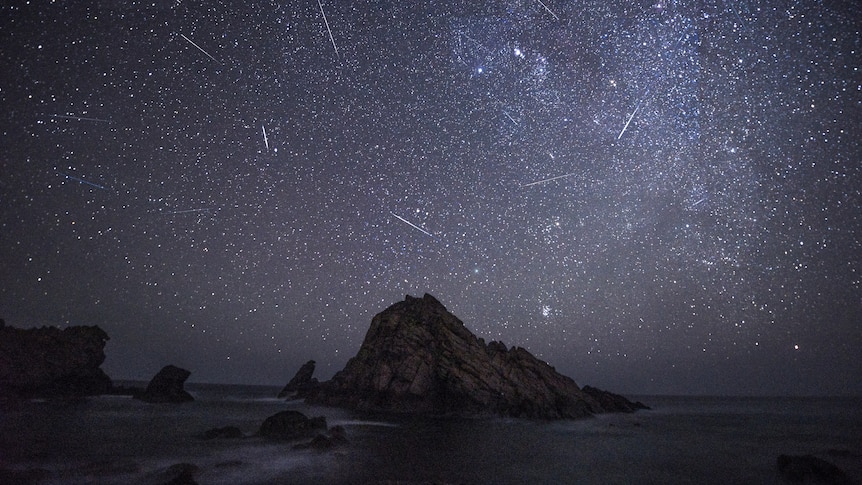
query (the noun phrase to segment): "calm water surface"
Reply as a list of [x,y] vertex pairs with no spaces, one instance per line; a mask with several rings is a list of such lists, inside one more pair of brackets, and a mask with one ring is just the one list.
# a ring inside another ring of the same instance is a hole
[[[70,402],[33,401],[0,406],[0,467],[9,470],[39,470],[37,483],[157,483],[168,465],[191,462],[201,468],[196,480],[202,484],[277,483],[313,483],[346,484],[393,480],[479,484],[564,483],[783,483],[775,470],[778,454],[815,454],[835,463],[859,481],[862,476],[862,399],[637,397],[654,409],[629,415],[606,415],[580,421],[540,422],[509,419],[447,420],[365,415],[274,399],[279,388],[261,387],[188,385],[197,401],[178,405],[153,405],[122,397],[102,397]],[[252,436],[265,418],[286,408],[327,417],[329,425],[344,425],[351,443],[333,451],[321,452],[292,450],[292,443],[271,443]],[[241,440],[201,441],[195,435],[212,427],[237,426],[250,437]],[[835,449],[850,451],[849,456],[829,455]]]

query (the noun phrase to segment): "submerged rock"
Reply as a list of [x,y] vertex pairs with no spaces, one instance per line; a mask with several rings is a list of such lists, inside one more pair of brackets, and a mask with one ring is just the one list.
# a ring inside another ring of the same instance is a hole
[[374,317],[361,348],[342,370],[308,396],[308,402],[364,410],[436,415],[458,415],[462,416],[493,415],[550,419],[583,417],[595,413],[633,409],[635,405],[629,402],[623,406],[615,399],[608,399],[604,404],[591,395],[582,391],[573,380],[560,374],[548,364],[536,358],[523,348],[509,348],[498,342],[485,343],[476,337],[434,297],[426,294],[423,298],[408,297],[402,302],[396,303]]
[[177,403],[193,401],[194,397],[184,390],[184,383],[190,375],[190,371],[176,367],[172,365],[168,365],[161,369],[152,379],[143,393],[135,395],[136,398],[146,402],[155,403]]
[[319,384],[317,379],[313,378],[316,363],[314,360],[310,360],[303,365],[294,376],[277,395],[278,398],[284,398],[296,393],[301,393],[312,390]]
[[210,429],[200,434],[199,438],[203,440],[226,439],[239,439],[244,437],[243,433],[239,428],[232,426],[226,426],[224,427]]
[[201,469],[196,465],[188,463],[178,463],[168,467],[167,469],[158,474],[156,478],[159,483],[166,485],[197,485],[195,477]]
[[845,472],[833,464],[827,461],[812,455],[782,455],[778,456],[777,463],[779,472],[785,479],[796,482],[800,482],[804,481],[827,484],[841,485],[855,483],[847,476]]
[[75,326],[62,329],[51,327],[20,329],[4,325],[0,326],[0,397],[14,398],[53,397],[77,397],[104,394],[112,388],[112,380],[99,368],[105,359],[104,348],[109,337],[99,326]]
[[293,440],[311,437],[321,431],[325,431],[327,428],[325,417],[317,417],[309,418],[300,412],[292,410],[280,412],[267,418],[261,425],[258,434],[266,438],[278,440]]
[[311,449],[319,451],[324,451],[346,443],[347,441],[345,429],[341,426],[334,426],[325,434],[319,434],[316,436],[308,443],[302,443],[294,446],[294,449]]
[[5,484],[35,484],[40,483],[51,478],[52,474],[49,470],[37,468],[30,468],[22,470],[14,469],[8,469],[0,468],[0,483]]

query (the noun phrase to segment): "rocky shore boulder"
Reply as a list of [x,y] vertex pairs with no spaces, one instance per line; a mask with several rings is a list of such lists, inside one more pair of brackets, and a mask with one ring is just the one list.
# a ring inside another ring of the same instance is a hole
[[307,402],[363,410],[435,415],[473,416],[492,415],[547,419],[578,418],[597,413],[633,409],[635,405],[627,401],[623,407],[614,399],[601,400],[581,390],[573,380],[560,374],[552,367],[521,348],[509,348],[498,342],[486,344],[475,336],[433,296],[425,294],[422,298],[407,297],[375,316],[358,353],[330,381],[323,383],[308,396]]
[[168,365],[161,369],[153,378],[143,392],[134,396],[136,398],[146,402],[155,403],[178,403],[192,401],[195,399],[188,392],[184,390],[184,383],[190,375],[190,371],[176,367],[172,365]]
[[294,440],[313,437],[319,432],[326,431],[327,425],[325,417],[317,417],[309,418],[300,412],[292,410],[286,410],[278,413],[269,417],[261,424],[258,434],[265,438],[276,440]]
[[294,376],[277,395],[278,398],[283,398],[298,394],[302,394],[315,388],[319,384],[317,379],[312,377],[315,370],[316,362],[312,359],[303,365]]
[[55,397],[77,397],[109,393],[112,387],[111,379],[99,368],[105,359],[104,348],[109,337],[99,326],[75,326],[62,329],[51,327],[21,329],[7,326],[0,319],[0,397],[12,398]]

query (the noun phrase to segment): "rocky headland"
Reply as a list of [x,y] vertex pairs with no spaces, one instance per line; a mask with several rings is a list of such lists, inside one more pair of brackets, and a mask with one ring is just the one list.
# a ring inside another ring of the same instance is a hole
[[481,416],[488,415],[548,419],[571,419],[607,412],[629,412],[646,407],[617,395],[591,388],[582,390],[571,378],[561,375],[552,367],[519,347],[508,348],[501,342],[486,343],[474,335],[433,296],[427,294],[420,298],[408,297],[376,315],[357,354],[330,380],[306,391],[307,402],[359,410],[447,416]]
[[99,368],[105,359],[104,348],[109,337],[99,326],[74,326],[63,329],[52,327],[21,329],[7,326],[0,319],[0,396],[8,398],[37,398],[78,397],[110,393],[113,381]]

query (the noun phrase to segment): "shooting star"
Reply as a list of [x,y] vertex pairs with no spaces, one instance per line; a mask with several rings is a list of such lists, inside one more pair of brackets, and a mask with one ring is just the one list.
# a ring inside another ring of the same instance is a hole
[[340,60],[340,55],[329,25],[322,5],[321,0],[318,0],[319,7],[323,17],[330,39],[335,51],[336,55]]
[[269,150],[269,146],[267,134],[265,128],[266,127],[262,125],[263,139],[264,140],[267,151]]
[[95,188],[103,190],[109,190],[107,187],[76,177],[70,175],[62,172],[57,172],[61,175],[68,179],[76,181],[82,184],[88,185]]
[[503,109],[503,113],[507,116],[509,120],[517,126],[520,124],[509,114],[509,113],[504,110]]
[[559,17],[545,4],[542,0],[538,0],[538,1],[544,8],[546,10],[557,20],[559,20]]
[[557,176],[537,181],[526,184],[519,186],[522,188],[540,184],[545,183],[556,180],[569,177],[577,174],[577,172],[571,173]]
[[629,117],[625,125],[618,136],[618,140],[622,137],[624,133],[627,129],[632,120],[637,112],[642,102],[642,101],[643,100],[639,101],[635,109]]
[[390,214],[412,227],[433,238],[435,236],[429,232],[422,228],[414,224],[402,217],[390,211]]
[[219,61],[202,48],[197,44],[183,34],[181,32],[180,35],[182,37],[207,56],[214,61],[220,64],[222,63]]
[[168,215],[175,214],[195,213],[196,212],[207,212],[213,210],[213,208],[208,207],[206,208],[190,209],[182,210],[178,210],[166,212],[163,213]]
[[104,123],[112,123],[112,121],[110,120],[96,118],[86,117],[81,117],[69,115],[61,115],[55,114],[51,117],[57,118],[68,119],[82,121],[88,121]]

